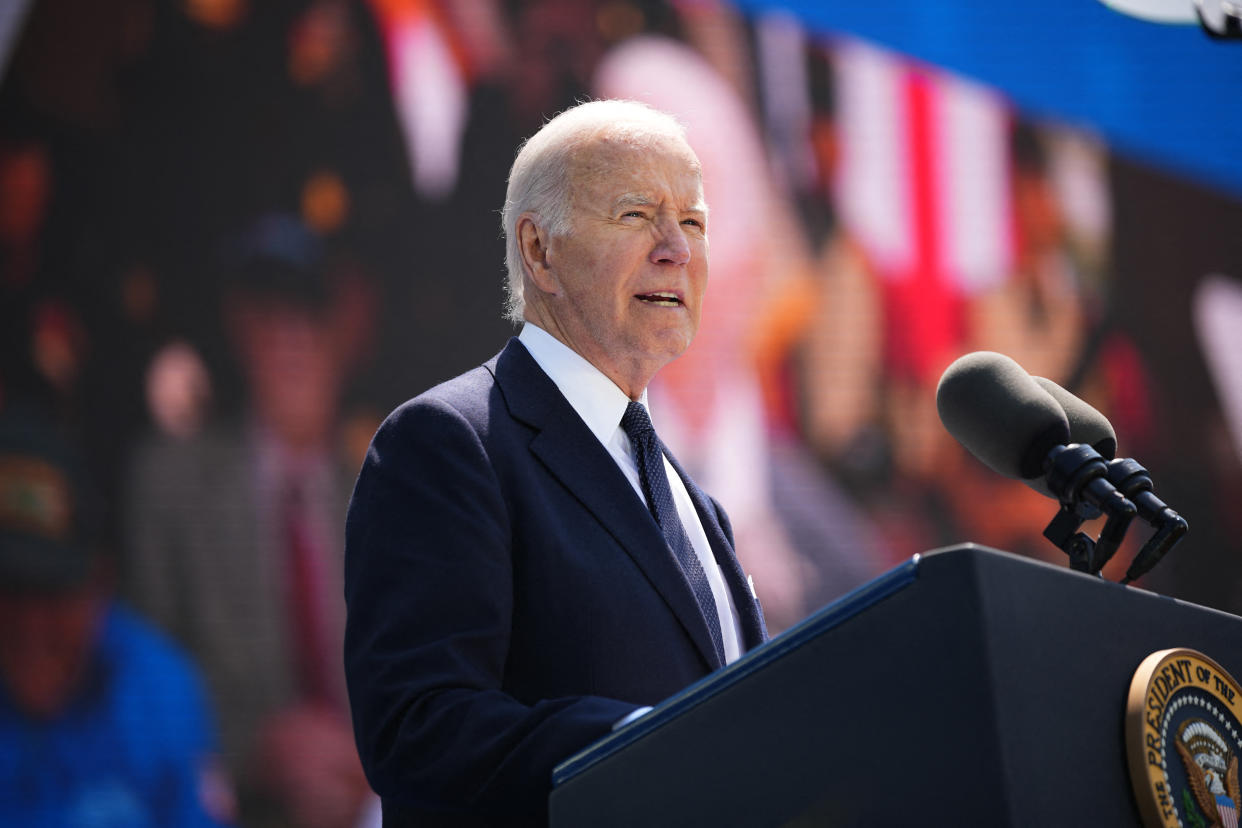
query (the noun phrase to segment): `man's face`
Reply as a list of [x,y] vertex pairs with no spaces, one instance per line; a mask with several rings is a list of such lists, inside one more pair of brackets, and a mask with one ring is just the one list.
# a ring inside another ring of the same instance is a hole
[[603,137],[578,152],[570,167],[570,232],[548,240],[546,263],[558,290],[538,296],[541,313],[531,316],[616,382],[630,396],[636,398],[656,371],[685,351],[697,331],[708,274],[707,218],[697,158],[683,139],[660,136],[638,147]]
[[20,710],[38,718],[51,718],[66,707],[79,687],[89,665],[104,608],[103,600],[98,590],[89,585],[62,595],[49,596],[0,594],[0,682],[6,686],[12,699]]
[[235,315],[237,340],[247,374],[252,402],[261,419],[285,445],[295,449],[321,448],[331,431],[337,408],[341,360],[330,323],[314,311],[283,303],[243,302]]

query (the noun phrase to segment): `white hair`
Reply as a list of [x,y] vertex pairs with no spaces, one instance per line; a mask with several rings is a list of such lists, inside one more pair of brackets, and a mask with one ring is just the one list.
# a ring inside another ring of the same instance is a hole
[[637,144],[656,136],[673,136],[685,141],[685,127],[674,117],[640,102],[625,100],[600,100],[581,103],[558,114],[521,145],[511,169],[501,220],[506,243],[507,297],[505,317],[515,323],[522,321],[525,307],[524,286],[525,270],[517,234],[517,221],[524,214],[532,214],[543,229],[553,236],[562,236],[569,232],[572,188],[569,178],[571,163],[577,151],[601,135]]

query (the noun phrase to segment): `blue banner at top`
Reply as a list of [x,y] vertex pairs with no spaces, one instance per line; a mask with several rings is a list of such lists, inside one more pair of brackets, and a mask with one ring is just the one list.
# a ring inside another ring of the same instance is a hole
[[978,2],[971,0],[881,0],[874,2],[850,2],[743,0],[739,6],[750,12],[784,9],[795,14],[814,32],[852,34],[999,88],[1026,112],[1096,129],[1120,153],[1159,165],[1213,187],[1242,196],[1242,40],[1214,40],[1197,25],[1163,25],[1127,17],[1094,0],[1042,0],[1038,3]]

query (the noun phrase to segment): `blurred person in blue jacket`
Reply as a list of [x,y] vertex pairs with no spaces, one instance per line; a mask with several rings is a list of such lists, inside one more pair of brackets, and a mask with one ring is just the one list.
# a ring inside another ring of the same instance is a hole
[[90,492],[70,442],[46,424],[37,411],[10,404],[0,410],[0,823],[38,828],[180,826],[216,826],[230,822],[233,796],[217,757],[212,718],[202,682],[189,659],[145,621],[113,600],[111,560],[95,543]]

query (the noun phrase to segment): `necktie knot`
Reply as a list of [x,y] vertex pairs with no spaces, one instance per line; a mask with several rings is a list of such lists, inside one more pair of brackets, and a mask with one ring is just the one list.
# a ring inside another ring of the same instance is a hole
[[645,408],[640,402],[630,400],[621,420],[621,427],[633,443],[644,445],[655,436],[654,427]]

